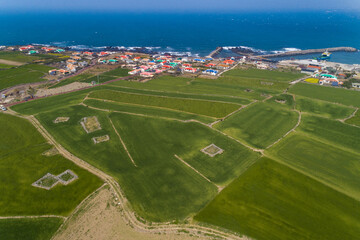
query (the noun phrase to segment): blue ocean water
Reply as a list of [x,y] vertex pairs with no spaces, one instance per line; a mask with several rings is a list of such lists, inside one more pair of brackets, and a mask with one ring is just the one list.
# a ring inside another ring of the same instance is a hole
[[[0,13],[0,45],[12,45],[36,43],[83,48],[109,46],[140,47],[154,47],[157,51],[172,52],[184,52],[205,56],[218,46],[247,46],[260,51],[284,51],[289,48],[303,49],[348,46],[360,49],[360,13],[352,12],[310,12],[270,13],[225,13],[221,14],[215,13],[203,13],[199,14],[193,13],[147,13],[143,14],[131,13],[76,13],[44,12],[42,13]],[[345,63],[360,63],[360,52],[355,53],[335,53],[332,58]]]

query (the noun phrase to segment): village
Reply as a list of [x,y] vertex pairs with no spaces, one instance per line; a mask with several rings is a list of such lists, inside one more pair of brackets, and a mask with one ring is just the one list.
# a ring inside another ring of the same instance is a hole
[[[237,67],[243,69],[254,68],[264,70],[270,70],[300,72],[306,74],[305,78],[299,80],[312,84],[323,85],[334,87],[343,87],[356,89],[360,89],[360,66],[343,64],[326,61],[320,61],[312,59],[306,60],[288,60],[276,61],[258,56],[249,56],[221,57],[221,49],[218,48],[207,56],[203,57],[176,56],[169,54],[149,54],[133,51],[74,51],[56,47],[33,45],[11,47],[0,46],[0,52],[17,53],[32,56],[44,56],[44,59],[32,62],[50,67],[47,73],[41,77],[42,81],[31,83],[24,82],[18,85],[11,86],[5,89],[0,89],[1,97],[1,103],[10,103],[14,101],[25,100],[36,97],[34,94],[29,93],[29,89],[44,88],[42,87],[56,86],[60,82],[78,75],[93,68],[105,68],[106,71],[118,68],[122,68],[128,72],[128,76],[126,80],[146,82],[158,76],[169,75],[215,79],[219,77],[225,72]],[[73,89],[66,88],[67,91],[89,86],[84,84],[78,85]],[[95,79],[90,84],[92,86],[100,83]],[[51,95],[54,93],[51,91],[42,95]],[[48,56],[51,60],[46,60]]]

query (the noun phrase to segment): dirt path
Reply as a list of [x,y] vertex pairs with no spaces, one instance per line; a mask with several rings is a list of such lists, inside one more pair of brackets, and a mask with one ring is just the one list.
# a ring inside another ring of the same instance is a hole
[[17,66],[25,65],[26,63],[14,61],[2,59],[0,59],[0,64],[4,64],[8,65]]
[[67,222],[60,228],[52,239],[53,240],[86,240],[90,239],[123,240],[191,240],[204,240],[209,238],[198,236],[191,237],[187,234],[183,232],[175,231],[171,233],[165,233],[157,234],[134,230],[124,219],[122,211],[118,208],[114,202],[112,192],[107,188],[103,188],[93,196],[85,201],[80,207],[74,211],[75,214],[70,217]]
[[131,155],[126,146],[125,143],[118,132],[109,116],[107,116],[110,122],[113,129],[117,135],[127,154],[129,158],[132,162],[135,167],[137,167],[137,166]]
[[37,91],[35,96],[38,97],[44,97],[49,96],[56,95],[73,91],[86,88],[90,86],[92,86],[88,83],[78,82],[74,82],[67,85],[59,87],[48,89],[40,89]]
[[30,121],[39,132],[48,140],[50,144],[54,145],[63,156],[71,161],[102,179],[108,184],[115,200],[116,205],[122,212],[125,221],[135,229],[140,232],[155,233],[157,234],[162,233],[172,233],[176,231],[196,232],[201,235],[205,236],[210,235],[222,239],[247,240],[250,238],[240,236],[212,228],[190,223],[181,225],[177,224],[165,223],[148,222],[135,214],[131,208],[130,204],[121,189],[120,186],[115,179],[98,169],[77,157],[69,152],[58,143],[55,140],[40,123],[34,116],[23,116],[11,110],[5,112],[9,114],[24,118]]
[[356,108],[354,112],[348,117],[343,119],[341,119],[338,121],[344,122],[349,119],[353,118],[359,110],[359,108]]

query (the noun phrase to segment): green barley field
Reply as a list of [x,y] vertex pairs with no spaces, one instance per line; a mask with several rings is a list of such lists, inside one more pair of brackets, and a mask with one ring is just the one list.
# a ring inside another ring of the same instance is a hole
[[[236,69],[227,72],[216,80],[194,77],[161,76],[146,82],[126,81],[122,80],[76,92],[31,101],[13,106],[12,110],[25,115],[34,115],[56,141],[73,154],[111,176],[118,182],[131,207],[139,217],[151,222],[190,222],[261,240],[347,239],[355,240],[360,239],[360,142],[359,113],[347,120],[360,104],[360,92],[303,83],[290,85],[291,81],[301,78],[302,74],[297,73],[251,69],[247,70]],[[101,184],[100,180],[58,155],[47,157],[40,154],[51,147],[28,123],[19,127],[26,120],[6,115],[0,115],[0,129],[6,133],[0,149],[0,180],[5,183],[0,188],[6,195],[0,197],[0,215],[28,215],[49,213],[67,216],[79,201]],[[43,191],[30,186],[33,181],[48,172],[57,173],[70,168],[81,177],[69,186],[58,186],[40,196],[44,199],[42,205],[33,200]],[[80,124],[81,118],[96,116],[102,129],[88,134]],[[100,82],[124,76],[126,69],[116,69],[102,74]],[[212,144],[221,149],[216,156],[210,156],[201,151]],[[109,141],[95,144],[91,138],[109,135]],[[50,234],[59,223],[49,223],[44,234]],[[54,120],[60,116],[70,118],[68,122],[54,124]],[[79,75],[77,81],[89,81],[93,77]],[[17,226],[15,221],[14,228],[26,230],[32,223]],[[70,199],[67,203],[57,199],[60,193]],[[11,188],[14,175],[16,179],[17,189]],[[26,165],[25,169],[12,167]],[[15,234],[11,229],[5,234]],[[28,155],[32,161],[29,167]],[[43,228],[41,224],[34,230]]]
[[[83,199],[97,188],[101,186],[102,182],[98,178],[59,155],[47,157],[41,154],[52,148],[28,121],[20,118],[3,114],[0,114],[0,128],[2,135],[0,142],[0,179],[2,183],[0,186],[0,216],[44,215],[49,214],[67,216]],[[72,183],[66,186],[60,184],[49,190],[42,189],[32,186],[32,183],[49,173],[57,175],[68,169],[70,169],[78,175],[79,179]]]

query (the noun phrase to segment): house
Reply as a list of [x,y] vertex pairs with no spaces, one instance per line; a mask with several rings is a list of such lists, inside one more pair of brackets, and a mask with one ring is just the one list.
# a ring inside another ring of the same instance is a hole
[[66,65],[68,66],[66,67],[68,71],[69,70],[71,72],[76,72],[76,66],[73,64],[70,63]]
[[145,77],[150,78],[154,76],[152,73],[148,72],[141,72],[140,75],[141,77]]
[[203,74],[213,75],[214,76],[218,74],[218,71],[216,70],[210,69],[206,69],[208,70],[203,71]]
[[57,70],[55,69],[51,69],[53,70],[49,70],[49,74],[52,75],[56,75],[57,74]]
[[219,69],[225,70],[230,68],[229,65],[224,64],[220,64],[216,67]]
[[108,63],[113,64],[119,63],[118,62],[118,60],[114,59],[110,59],[109,58]]
[[55,52],[60,53],[65,52],[65,50],[63,49],[56,49]]
[[359,88],[360,90],[360,83],[352,83],[352,87],[355,88]]
[[40,53],[36,50],[31,50],[27,53],[30,55]]
[[64,69],[60,69],[59,72],[60,73],[64,75],[66,75],[70,73],[69,71]]
[[208,63],[210,64],[205,65],[205,67],[211,67],[209,68],[214,67],[217,65],[213,63]]
[[185,67],[187,68],[183,68],[183,70],[184,72],[195,73],[199,70],[198,69],[189,67]]
[[79,56],[71,56],[72,59],[76,60],[80,60],[82,58]]
[[196,62],[206,62],[204,61],[206,60],[197,58],[192,61]]
[[92,56],[93,54],[93,52],[89,52],[87,51],[82,53],[84,54],[82,55]]
[[80,67],[84,67],[88,65],[88,62],[84,61],[80,62],[78,62],[78,66]]
[[224,63],[222,64],[231,65],[232,65],[236,62],[233,60],[226,60],[222,62]]

